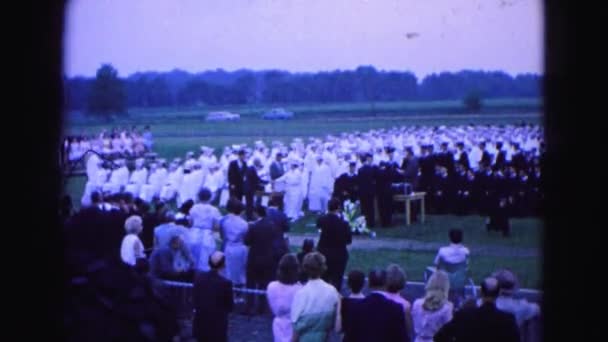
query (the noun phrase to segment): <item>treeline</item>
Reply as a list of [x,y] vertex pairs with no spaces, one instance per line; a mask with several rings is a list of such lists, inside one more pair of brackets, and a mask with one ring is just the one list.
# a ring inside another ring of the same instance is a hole
[[[455,73],[446,72],[430,75],[419,81],[413,73],[405,71],[380,71],[371,66],[362,66],[354,70],[311,73],[293,73],[277,70],[259,71],[241,70],[229,72],[220,69],[193,74],[179,70],[161,73],[157,72],[136,73],[109,85],[100,86],[96,79],[79,77],[65,79],[65,103],[68,110],[85,110],[91,106],[92,94],[100,87],[111,88],[122,93],[125,107],[151,107],[241,104],[262,103],[266,104],[314,102],[318,103],[339,102],[402,101],[461,100],[473,93],[483,99],[515,97],[541,97],[542,76],[534,74],[521,74],[514,77],[502,71],[462,71]],[[111,66],[105,65],[104,74],[116,74]]]

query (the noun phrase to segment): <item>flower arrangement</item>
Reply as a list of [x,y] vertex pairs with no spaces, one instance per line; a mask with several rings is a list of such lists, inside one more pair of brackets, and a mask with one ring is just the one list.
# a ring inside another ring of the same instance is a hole
[[376,236],[374,232],[367,228],[367,225],[365,217],[361,215],[359,202],[353,202],[347,199],[343,204],[344,220],[348,222],[351,228],[351,231],[355,234],[368,234],[373,237]]

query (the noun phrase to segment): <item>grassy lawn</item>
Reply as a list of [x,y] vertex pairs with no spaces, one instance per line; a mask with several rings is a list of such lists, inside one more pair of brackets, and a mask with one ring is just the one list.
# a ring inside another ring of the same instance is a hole
[[[460,227],[464,233],[464,242],[469,246],[492,245],[512,247],[519,247],[538,248],[542,240],[542,220],[538,218],[517,218],[511,219],[512,227],[512,235],[508,238],[504,238],[497,232],[488,233],[485,229],[484,218],[475,215],[465,216],[443,215],[427,215],[425,224],[415,223],[406,228],[401,215],[396,215],[393,220],[393,227],[387,228],[376,228],[377,238],[385,238],[408,239],[429,242],[448,241],[448,232],[451,227]],[[292,233],[316,233],[315,223],[318,216],[308,215],[291,226]]]
[[[398,264],[405,270],[409,280],[414,281],[423,281],[423,273],[426,267],[431,265],[435,257],[435,253],[416,252],[404,251],[389,249],[379,249],[373,251],[357,250],[351,251],[349,261],[347,265],[347,272],[354,269],[362,270],[366,273],[373,267],[385,267],[392,263]],[[477,284],[486,277],[499,268],[509,268],[516,273],[520,281],[521,287],[539,289],[541,285],[542,266],[540,258],[522,257],[515,258],[511,257],[502,257],[482,256],[484,257],[472,258],[470,267],[473,280]]]

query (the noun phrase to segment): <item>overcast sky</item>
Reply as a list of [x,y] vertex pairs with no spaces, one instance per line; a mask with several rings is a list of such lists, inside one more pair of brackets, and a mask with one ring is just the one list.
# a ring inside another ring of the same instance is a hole
[[543,73],[543,9],[541,0],[71,0],[66,17],[65,46],[65,73],[69,76],[93,76],[102,63],[112,63],[123,77],[138,71],[167,71],[177,68],[192,72],[220,68],[231,71],[242,68],[257,70],[268,69],[282,69],[292,71],[313,71],[355,68],[360,65],[374,65],[377,69],[411,71],[421,78],[432,72],[457,71],[464,69],[503,70],[511,74],[528,72]]

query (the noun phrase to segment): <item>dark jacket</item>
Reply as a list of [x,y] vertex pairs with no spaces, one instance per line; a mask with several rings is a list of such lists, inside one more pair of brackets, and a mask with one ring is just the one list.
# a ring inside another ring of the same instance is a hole
[[323,251],[336,250],[345,251],[347,245],[351,244],[352,240],[352,233],[349,224],[335,214],[329,214],[321,216],[317,221],[317,226],[321,231],[317,249],[323,253]]
[[364,298],[350,298],[346,297],[341,299],[341,304],[340,311],[343,336],[343,342],[348,342],[356,340],[355,335],[357,327],[353,322],[353,316],[357,314],[356,311],[357,307],[361,302]]
[[245,245],[249,246],[249,251],[248,255],[247,268],[249,271],[263,269],[274,269],[279,260],[282,255],[279,255],[282,251],[277,250],[281,243],[284,243],[282,232],[270,217],[265,217],[251,224],[245,236],[244,241]]
[[264,186],[267,182],[262,180],[258,175],[257,170],[254,166],[249,166],[251,167],[246,167],[245,175],[245,179],[243,183],[243,189],[244,193],[249,194],[255,194],[256,191],[260,191],[264,190]]
[[290,228],[289,221],[288,217],[281,211],[276,208],[270,207],[268,207],[266,216],[270,219],[280,228],[283,233],[289,232]]
[[244,183],[245,173],[247,169],[247,165],[243,161],[243,166],[239,167],[239,160],[235,160],[230,162],[228,170],[228,183],[235,186],[235,191],[242,192],[244,187]]
[[217,271],[213,270],[198,274],[195,279],[193,293],[193,303],[195,311],[193,326],[193,336],[200,341],[227,341],[228,319],[228,314],[233,310],[233,299],[232,282],[219,275]]
[[505,342],[520,342],[520,336],[514,316],[512,314],[500,311],[496,307],[493,303],[484,303],[481,307],[477,308],[464,309],[456,313],[451,321],[446,324],[438,331],[434,337],[434,341],[439,342],[450,341],[457,342],[461,341],[472,342],[482,341]]
[[370,165],[363,165],[359,170],[357,176],[357,184],[359,192],[359,196],[374,196],[376,187],[375,184],[375,168]]
[[269,171],[270,176],[271,180],[274,180],[280,177],[285,173],[284,169],[283,164],[275,160],[271,163]]
[[373,292],[364,299],[357,303],[350,304],[351,310],[351,317],[347,320],[347,325],[352,326],[352,334],[349,334],[349,341],[371,342],[376,341],[408,341],[408,334],[405,322],[405,315],[402,306],[388,299],[383,294]]

